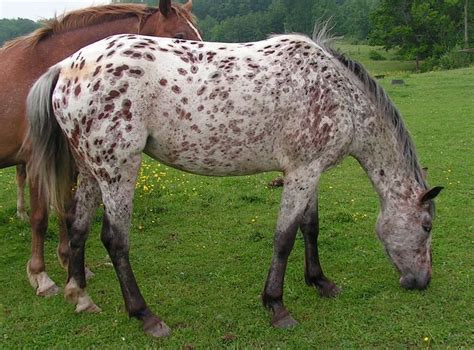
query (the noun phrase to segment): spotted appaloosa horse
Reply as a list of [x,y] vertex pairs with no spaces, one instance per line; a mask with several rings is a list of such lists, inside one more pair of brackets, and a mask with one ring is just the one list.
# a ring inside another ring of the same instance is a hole
[[[284,187],[274,241],[274,253],[262,297],[264,305],[273,311],[272,324],[277,327],[289,327],[296,323],[283,304],[283,284],[287,261],[299,227],[305,239],[305,275],[307,284],[317,287],[323,295],[332,296],[338,293],[337,286],[324,276],[319,261],[317,243],[317,203],[316,190],[321,173],[350,154],[358,160],[369,176],[380,198],[381,212],[377,222],[377,233],[401,277],[402,287],[423,289],[428,285],[431,275],[431,231],[433,215],[433,199],[442,188],[428,189],[422,176],[413,145],[398,112],[382,89],[361,66],[326,47],[321,37],[314,41],[299,35],[277,36],[264,41],[242,44],[210,43],[155,38],[133,35],[119,35],[103,40],[81,50],[52,68],[35,84],[28,98],[30,130],[35,152],[35,173],[56,202],[60,199],[62,169],[73,156],[78,165],[81,177],[77,190],[69,234],[72,253],[65,295],[75,303],[77,311],[98,309],[86,293],[83,262],[85,241],[92,217],[101,198],[105,207],[101,238],[114,264],[129,314],[141,320],[145,331],[154,336],[169,335],[169,327],[150,311],[141,295],[130,266],[128,237],[135,183],[143,152],[173,167],[197,174],[217,176],[240,175],[279,170],[284,173]],[[67,141],[72,152],[67,152]],[[64,150],[54,154],[54,149]]]
[[[28,125],[25,110],[25,101],[29,90],[34,81],[51,66],[83,47],[113,34],[126,33],[142,33],[147,35],[173,37],[197,40],[202,40],[195,26],[191,12],[193,2],[189,1],[183,5],[172,5],[170,0],[161,0],[158,8],[135,5],[109,5],[87,8],[71,12],[47,22],[45,26],[29,35],[6,44],[0,51],[0,100],[2,104],[0,111],[0,168],[17,165],[18,193],[18,215],[25,217],[23,201],[23,185],[26,175],[25,165],[30,159],[30,147],[28,146],[19,151],[24,140]],[[44,253],[44,239],[48,222],[48,204],[39,189],[35,178],[30,178],[30,202],[31,212],[30,219],[32,230],[32,255],[27,265],[28,276],[38,295],[44,296],[56,294],[59,290],[55,283],[50,279],[45,270]],[[67,265],[69,247],[67,242],[65,225],[61,219],[59,251],[58,256],[61,263]]]

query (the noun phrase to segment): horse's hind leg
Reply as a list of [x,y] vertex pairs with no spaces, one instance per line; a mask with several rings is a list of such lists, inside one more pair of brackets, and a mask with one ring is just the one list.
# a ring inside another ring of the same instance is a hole
[[315,192],[316,183],[319,176],[307,170],[303,169],[299,171],[295,171],[290,174],[286,174],[284,188],[281,201],[281,205],[274,240],[274,250],[271,264],[264,290],[262,294],[262,300],[265,306],[273,311],[272,322],[273,326],[280,328],[287,328],[297,324],[285,307],[283,301],[283,288],[285,272],[289,255],[293,247],[298,227],[301,225],[304,212]]
[[318,216],[318,212],[317,195],[310,200],[304,214],[300,228],[303,234],[305,245],[305,280],[308,286],[315,286],[318,290],[321,296],[328,297],[335,297],[340,291],[340,289],[324,275],[319,259],[318,248],[319,221]]
[[[57,249],[57,256],[60,263],[63,268],[67,270],[69,261],[70,254],[70,250],[67,229],[66,216],[59,212],[57,215],[59,226],[59,243]],[[65,204],[65,208],[71,208],[73,202],[74,192],[71,190]],[[90,278],[94,275],[86,266],[85,268],[85,276],[87,281]],[[77,182],[77,174],[74,178],[74,182],[69,185],[71,189]]]
[[30,220],[32,236],[32,252],[31,257],[27,264],[27,271],[29,280],[31,284],[36,290],[36,294],[40,296],[50,296],[58,293],[59,289],[53,281],[49,277],[45,271],[44,252],[44,243],[48,222],[48,207],[44,195],[40,192],[38,183],[34,180],[29,180],[30,194],[30,207],[31,209]]
[[70,251],[68,267],[68,281],[64,291],[65,297],[71,302],[76,305],[76,312],[99,312],[100,310],[93,302],[85,290],[86,284],[84,261],[84,254],[85,245],[91,221],[100,201],[100,189],[96,180],[89,176],[84,176],[79,183],[72,206],[67,217],[67,222]]
[[129,160],[126,166],[121,166],[121,178],[120,182],[112,184],[101,184],[105,209],[104,219],[101,237],[102,241],[108,252],[114,266],[120,285],[127,311],[131,317],[135,317],[143,322],[143,328],[146,333],[154,337],[166,336],[170,334],[170,330],[166,324],[149,309],[140,291],[134,276],[129,260],[129,246],[128,235],[132,211],[132,205],[136,176],[139,170],[140,156],[136,156]]
[[18,164],[16,167],[17,192],[17,217],[24,221],[28,221],[28,215],[25,209],[25,194],[24,196],[26,177],[27,176],[26,169],[26,164]]

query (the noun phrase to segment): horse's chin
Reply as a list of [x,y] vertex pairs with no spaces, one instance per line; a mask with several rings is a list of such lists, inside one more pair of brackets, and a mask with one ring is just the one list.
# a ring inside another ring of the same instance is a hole
[[413,290],[415,289],[419,290],[423,290],[427,288],[430,282],[431,278],[431,274],[429,273],[423,273],[416,275],[409,273],[405,275],[403,275],[400,279],[400,285],[404,288],[409,290]]

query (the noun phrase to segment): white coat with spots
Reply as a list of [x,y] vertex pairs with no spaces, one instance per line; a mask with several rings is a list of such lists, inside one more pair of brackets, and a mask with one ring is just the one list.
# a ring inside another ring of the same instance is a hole
[[[296,323],[283,304],[283,282],[286,265],[298,228],[304,233],[306,258],[305,275],[308,284],[317,287],[323,296],[335,296],[339,290],[322,272],[317,249],[317,206],[316,189],[321,173],[348,155],[356,157],[367,173],[380,197],[382,208],[376,231],[401,276],[401,284],[408,288],[426,288],[431,276],[430,234],[433,211],[432,200],[441,188],[429,190],[422,176],[413,146],[399,114],[384,92],[360,65],[334,52],[322,44],[300,35],[276,36],[264,41],[241,44],[207,43],[119,34],[98,42],[83,49],[54,67],[34,86],[29,98],[32,139],[41,139],[40,125],[58,124],[68,141],[82,177],[77,192],[70,232],[72,249],[80,267],[84,242],[93,212],[102,198],[105,208],[102,239],[115,265],[129,314],[143,320],[145,331],[156,336],[166,335],[169,331],[165,324],[148,309],[139,291],[128,262],[128,236],[134,188],[142,152],[173,167],[197,174],[218,176],[251,174],[268,171],[282,171],[286,177],[274,242],[274,254],[262,298],[265,305],[273,311],[272,324],[278,327],[287,327]],[[86,299],[81,268],[70,271],[68,290]],[[42,158],[41,147],[37,147],[37,160],[45,165],[37,172],[44,178],[54,178],[50,173],[60,171],[52,159]],[[84,309],[96,307],[89,298]],[[53,183],[48,189],[58,192]],[[43,101],[42,109],[34,106]]]

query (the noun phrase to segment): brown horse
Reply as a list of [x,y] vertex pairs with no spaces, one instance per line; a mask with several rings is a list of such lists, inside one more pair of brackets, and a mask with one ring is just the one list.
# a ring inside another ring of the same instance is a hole
[[[194,24],[194,17],[191,13],[192,0],[183,5],[171,4],[171,0],[160,0],[159,8],[128,4],[124,5],[109,5],[93,7],[71,12],[61,17],[46,22],[45,26],[29,35],[10,42],[0,49],[0,100],[2,104],[0,115],[0,168],[17,165],[20,171],[30,160],[30,150],[28,146],[20,150],[25,138],[28,124],[25,114],[25,101],[30,87],[48,68],[83,47],[114,34],[135,33],[146,35],[172,37],[182,39],[202,40],[200,35]],[[48,222],[48,205],[35,179],[29,179],[30,193],[30,220],[32,231],[32,255],[27,265],[29,279],[37,294],[43,296],[52,295],[58,293],[58,288],[45,272],[44,253],[44,238]],[[60,240],[58,248],[58,258],[63,266],[67,265],[69,251],[64,220],[60,217]],[[20,186],[24,175],[19,171],[18,177]],[[20,187],[20,201],[22,196]]]

